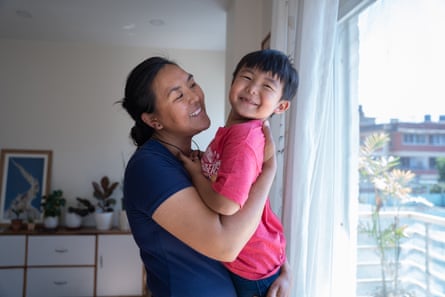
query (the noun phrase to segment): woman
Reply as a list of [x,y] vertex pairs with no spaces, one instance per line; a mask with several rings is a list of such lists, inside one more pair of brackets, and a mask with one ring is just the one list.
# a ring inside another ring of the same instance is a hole
[[188,297],[235,297],[236,295],[228,273],[219,261],[233,261],[256,229],[276,170],[276,162],[269,128],[264,128],[267,140],[262,174],[251,191],[248,201],[240,212],[232,216],[221,216],[207,208],[200,198],[182,164],[187,161],[184,156],[192,156],[191,143],[193,136],[209,127],[210,121],[205,110],[204,95],[200,87],[196,84],[192,75],[186,72],[176,64],[163,58],[153,57],[144,61],[133,69],[128,76],[125,88],[125,97],[121,103],[135,122],[130,134],[138,148],[128,163],[125,174],[124,193],[127,213],[134,238],[140,249],[140,253],[147,272],[147,285],[154,297],[171,297],[175,296]]

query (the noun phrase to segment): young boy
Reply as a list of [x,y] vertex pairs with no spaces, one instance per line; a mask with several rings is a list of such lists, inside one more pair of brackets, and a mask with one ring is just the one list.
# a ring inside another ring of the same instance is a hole
[[[242,207],[246,201],[251,187],[261,171],[264,148],[264,136],[262,130],[263,122],[274,114],[280,114],[289,109],[291,99],[295,96],[298,85],[298,74],[287,56],[282,52],[275,50],[263,50],[250,53],[242,58],[235,69],[229,94],[231,109],[225,126],[219,128],[214,138],[201,158],[201,168],[189,164],[185,166],[192,176],[193,182],[206,205],[214,211],[226,215],[232,215]],[[239,297],[266,296],[268,288],[280,274],[280,268],[286,263],[285,242],[283,228],[281,222],[272,211],[268,200],[265,206],[259,226],[235,261],[224,264],[231,274]]]

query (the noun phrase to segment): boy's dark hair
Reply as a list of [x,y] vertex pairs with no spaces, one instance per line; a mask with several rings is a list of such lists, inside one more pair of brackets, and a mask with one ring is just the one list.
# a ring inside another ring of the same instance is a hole
[[271,72],[274,77],[276,75],[283,84],[283,94],[282,99],[291,100],[295,95],[297,91],[299,80],[298,73],[287,55],[280,51],[272,49],[266,49],[252,52],[244,56],[237,65],[233,73],[232,82],[242,67],[254,68],[266,72]]

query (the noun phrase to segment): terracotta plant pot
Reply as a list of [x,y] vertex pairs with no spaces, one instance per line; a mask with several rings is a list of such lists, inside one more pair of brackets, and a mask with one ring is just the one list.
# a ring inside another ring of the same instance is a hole
[[34,231],[35,229],[35,225],[34,221],[33,223],[28,222],[27,225],[27,230],[30,231]]
[[11,222],[11,229],[14,231],[19,231],[22,227],[22,219],[12,219]]

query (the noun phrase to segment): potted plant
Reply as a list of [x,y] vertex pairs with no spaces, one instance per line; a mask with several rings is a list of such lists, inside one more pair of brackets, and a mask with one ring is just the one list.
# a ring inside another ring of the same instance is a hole
[[55,229],[59,224],[59,217],[61,216],[62,210],[65,204],[66,200],[63,196],[63,190],[55,190],[49,194],[42,197],[41,207],[43,212],[44,221],[43,222],[44,227],[48,229]]
[[35,228],[35,222],[33,217],[31,216],[30,215],[27,219],[27,230],[29,231],[33,231]]
[[[376,251],[380,261],[381,286],[375,292],[374,297],[385,297],[389,296],[398,297],[409,297],[414,296],[412,292],[407,291],[403,286],[399,277],[401,246],[402,239],[408,236],[406,230],[407,226],[401,224],[399,214],[400,206],[404,204],[415,202],[430,206],[432,204],[425,199],[420,197],[413,198],[410,194],[412,190],[409,184],[415,175],[410,170],[406,171],[398,169],[399,159],[395,157],[378,156],[377,152],[381,151],[389,141],[389,137],[386,133],[368,135],[360,149],[359,168],[360,175],[363,181],[369,182],[372,186],[374,192],[375,202],[372,208],[371,222],[360,221],[359,226],[359,232],[366,234],[376,243]],[[393,205],[396,211],[394,216],[389,223],[382,218],[381,213],[386,205]]]
[[97,229],[102,230],[107,230],[111,229],[114,208],[113,208],[117,201],[113,198],[111,196],[119,183],[117,182],[111,182],[107,176],[101,177],[100,183],[93,181],[92,183],[94,191],[93,196],[98,200],[95,215],[96,225]]
[[22,225],[22,219],[20,216],[22,212],[23,214],[23,209],[19,208],[12,208],[10,209],[14,216],[11,220],[11,228],[13,231],[17,231],[21,229]]
[[95,208],[94,205],[87,199],[78,197],[76,198],[77,202],[77,206],[76,207],[72,206],[68,207],[67,212],[65,219],[65,223],[66,227],[72,229],[76,229],[80,227],[82,222],[82,218],[88,215],[89,214],[94,212]]

